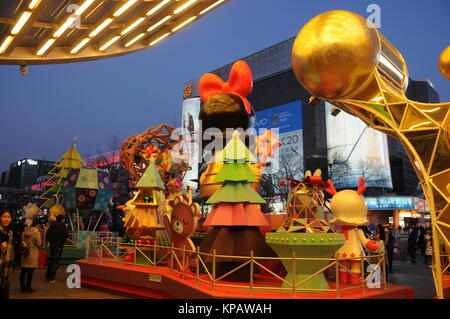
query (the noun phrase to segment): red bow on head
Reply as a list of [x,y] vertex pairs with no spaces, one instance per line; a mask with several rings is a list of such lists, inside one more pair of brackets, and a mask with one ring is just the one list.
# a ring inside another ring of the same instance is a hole
[[246,62],[240,60],[233,65],[227,82],[224,82],[221,78],[214,74],[208,73],[202,76],[199,82],[199,89],[201,98],[203,102],[207,101],[211,97],[217,94],[224,93],[231,93],[239,96],[244,103],[247,114],[251,114],[252,112],[250,104],[246,97],[252,91],[253,83],[251,70]]

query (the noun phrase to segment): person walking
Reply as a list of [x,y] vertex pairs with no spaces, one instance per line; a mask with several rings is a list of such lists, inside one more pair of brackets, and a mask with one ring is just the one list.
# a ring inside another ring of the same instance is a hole
[[418,236],[418,229],[416,225],[415,224],[411,226],[409,235],[408,236],[408,252],[411,256],[411,262],[412,264],[416,264],[416,255]]
[[424,264],[426,265],[428,264],[426,254],[426,247],[425,232],[425,228],[421,225],[423,224],[419,224],[418,231],[418,242],[417,240],[418,247],[420,250],[422,257],[423,255],[424,260]]
[[50,256],[50,260],[45,277],[49,283],[55,282],[55,278],[57,270],[62,253],[64,244],[68,236],[68,232],[66,227],[64,223],[64,215],[58,215],[55,222],[52,222],[47,232],[46,236],[46,240],[50,243],[49,252]]
[[34,292],[35,290],[31,286],[34,271],[38,266],[39,251],[39,247],[42,243],[40,229],[40,225],[37,220],[33,220],[31,226],[25,228],[21,238],[22,247],[26,247],[26,251],[23,256],[20,275],[20,292]]
[[393,273],[393,267],[394,249],[395,235],[393,229],[389,226],[385,228],[386,236],[385,248],[388,259],[388,269],[389,273]]
[[425,254],[424,256],[425,260],[425,264],[428,266],[430,263],[432,259],[432,234],[430,230],[428,228],[425,232],[424,238],[426,243],[425,246],[426,246],[425,250]]
[[[385,250],[385,245],[387,241],[387,236],[385,232],[384,228],[381,224],[377,224],[375,230],[374,239],[378,248],[376,252],[379,255],[385,256],[386,251]],[[386,271],[386,280],[388,279],[388,276]],[[387,270],[385,269],[381,271],[385,271]]]
[[9,299],[9,293],[10,287],[9,282],[9,278],[14,268],[14,259],[13,232],[11,229],[12,215],[11,211],[5,209],[0,214],[0,278],[0,299]]

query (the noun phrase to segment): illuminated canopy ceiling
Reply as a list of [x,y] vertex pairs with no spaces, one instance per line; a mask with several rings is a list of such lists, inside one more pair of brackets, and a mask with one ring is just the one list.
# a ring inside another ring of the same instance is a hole
[[0,2],[0,64],[34,64],[65,63],[92,60],[120,55],[153,46],[229,0],[8,0]]

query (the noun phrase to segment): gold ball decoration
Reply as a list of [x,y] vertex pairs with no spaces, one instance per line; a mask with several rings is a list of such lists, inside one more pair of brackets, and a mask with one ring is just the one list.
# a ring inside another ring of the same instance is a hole
[[449,45],[446,49],[445,48],[439,57],[438,63],[439,69],[439,70],[443,76],[449,80],[450,80],[450,47]]
[[305,24],[295,39],[292,51],[292,61],[293,69],[298,80],[309,92],[318,97],[328,99],[344,98],[361,87],[374,71],[377,65],[380,48],[380,42],[376,30],[368,27],[366,19],[356,13],[340,10],[336,10],[323,13],[315,17]]
[[444,139],[446,143],[448,149],[450,150],[450,118],[448,115],[443,125],[444,133]]

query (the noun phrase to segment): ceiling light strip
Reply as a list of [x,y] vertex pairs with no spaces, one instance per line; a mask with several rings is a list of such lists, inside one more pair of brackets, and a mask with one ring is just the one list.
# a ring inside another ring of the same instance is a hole
[[43,55],[48,49],[56,40],[57,39],[52,38],[50,39],[41,47],[37,53],[38,56]]
[[89,34],[89,37],[93,38],[94,37],[110,24],[113,20],[112,18],[107,18],[96,28]]
[[172,1],[173,0],[165,0],[163,1],[154,7],[145,14],[148,16],[150,16],[157,12],[162,8]]
[[28,9],[32,10],[35,9],[41,0],[33,0],[29,3],[28,8]]
[[79,16],[83,14],[82,13],[89,8],[89,6],[93,4],[96,0],[87,0],[75,11],[75,15]]
[[83,39],[80,43],[75,46],[70,52],[71,54],[75,54],[76,53],[88,43],[88,42],[92,39],[88,37],[88,38]]
[[128,33],[135,28],[145,20],[145,17],[140,17],[142,18],[139,18],[130,25],[119,34],[124,35]]
[[24,11],[11,31],[11,34],[14,35],[18,34],[30,17],[32,13],[31,11]]
[[172,13],[177,14],[179,14],[180,13],[198,1],[199,0],[190,0],[178,8]]
[[63,24],[53,35],[53,37],[57,38],[61,36],[73,23],[80,16],[84,13],[84,11],[88,9],[90,5],[92,5],[95,0],[86,0],[75,12],[75,13],[69,16]]
[[101,47],[100,48],[99,50],[102,51],[106,50],[107,48],[117,41],[120,37],[121,36],[115,36],[106,43]]
[[53,35],[53,37],[57,38],[61,36],[71,25],[75,22],[76,18],[75,16],[69,16],[71,17],[67,18],[63,25],[58,29],[57,30]]
[[0,46],[0,54],[3,54],[10,44],[14,38],[14,36],[10,35],[9,36],[8,35]]
[[168,32],[150,43],[149,46],[152,46],[156,44],[162,40],[167,37],[172,33]]
[[216,2],[200,12],[199,15],[202,15],[206,13],[217,6],[224,2],[226,0],[220,0]]
[[130,0],[127,2],[116,11],[113,15],[114,17],[118,17],[122,14],[138,1],[139,0]]
[[140,34],[127,43],[126,42],[125,47],[128,47],[132,45],[140,39],[146,35],[146,33],[142,33]]
[[173,16],[169,15],[167,16],[147,29],[147,32],[151,32],[152,31],[158,27],[162,24],[169,20]]
[[179,30],[190,23],[198,17],[196,16],[194,16],[190,18],[184,22],[180,24],[174,28],[173,27],[172,32],[175,32]]
[[22,29],[31,16],[33,12],[32,10],[36,8],[39,4],[41,0],[33,0],[29,3],[28,8],[28,10],[27,10],[22,13],[17,21],[11,30],[9,35],[5,38],[0,46],[0,54],[2,54],[6,51],[9,46],[13,41],[15,37]]

